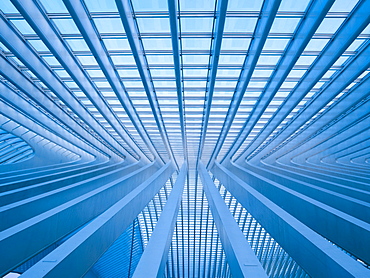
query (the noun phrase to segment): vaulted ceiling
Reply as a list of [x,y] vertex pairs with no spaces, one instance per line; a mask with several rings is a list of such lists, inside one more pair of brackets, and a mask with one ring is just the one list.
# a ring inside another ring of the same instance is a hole
[[[198,174],[200,161],[210,170],[215,164],[244,163],[272,171],[284,166],[285,172],[316,171],[316,167],[336,172],[368,171],[370,152],[369,114],[370,20],[370,0],[325,0],[321,1],[267,0],[244,1],[238,0],[171,1],[135,0],[38,0],[1,0],[0,5],[0,113],[1,120],[0,147],[5,149],[11,142],[18,145],[17,152],[5,153],[0,161],[7,171],[21,167],[45,167],[45,160],[50,164],[109,160],[116,163],[123,160],[130,163],[138,161],[145,165],[155,161],[161,166],[171,160],[178,171],[185,161],[188,165],[187,178],[166,272],[167,277],[228,277],[230,273]],[[265,262],[271,276],[306,277],[306,273],[216,178],[215,184],[256,252]],[[176,178],[175,173],[130,227],[130,235],[136,233],[145,246]],[[100,262],[94,269],[104,277],[115,277],[103,267],[109,263]],[[127,261],[126,274],[133,260],[132,256],[122,260]],[[131,254],[142,253],[142,246]]]

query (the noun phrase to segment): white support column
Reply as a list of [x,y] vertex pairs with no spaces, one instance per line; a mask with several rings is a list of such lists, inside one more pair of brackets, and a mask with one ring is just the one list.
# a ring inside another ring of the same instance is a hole
[[187,173],[187,165],[184,163],[181,169],[174,186],[163,210],[147,245],[134,273],[133,278],[142,278],[163,277],[164,273],[164,269],[167,261],[169,248],[171,241],[175,223],[176,223],[180,202],[182,195]]
[[260,262],[253,251],[221,196],[214,185],[204,165],[200,163],[198,168],[204,189],[217,229],[227,260],[231,272],[234,277],[242,277],[259,278],[268,277]]

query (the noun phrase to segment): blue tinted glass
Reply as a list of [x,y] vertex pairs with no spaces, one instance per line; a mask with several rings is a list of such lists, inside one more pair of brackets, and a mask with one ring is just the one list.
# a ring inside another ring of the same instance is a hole
[[330,12],[347,12],[352,10],[353,8],[358,2],[357,0],[336,0],[333,4],[330,10]]
[[44,56],[43,59],[51,66],[60,66],[60,64],[58,60],[54,57],[50,56]]
[[214,11],[215,7],[215,0],[210,0],[196,1],[180,0],[180,9],[183,11]]
[[208,64],[209,58],[209,56],[207,55],[183,55],[183,63],[186,64]]
[[316,31],[316,33],[335,33],[341,24],[342,24],[345,19],[343,18],[325,18],[320,25]]
[[221,50],[234,50],[247,51],[249,47],[250,41],[250,39],[242,38],[224,38],[222,41]]
[[132,2],[134,9],[136,12],[141,11],[167,11],[168,9],[167,1],[149,0],[132,0]]
[[238,65],[242,66],[245,59],[245,56],[243,55],[220,55],[219,63],[222,64],[227,64]]
[[256,29],[255,28],[257,22],[257,18],[255,17],[226,17],[225,24],[224,32],[252,32]]
[[26,21],[27,20],[11,20],[11,21],[21,33],[25,35],[32,34],[36,34],[34,30],[32,28]]
[[134,65],[135,63],[134,57],[131,55],[122,55],[118,56],[112,55],[111,58],[115,65]]
[[0,3],[0,10],[4,13],[18,13],[18,11],[15,7],[11,2],[10,0],[1,0]]
[[286,39],[267,39],[263,48],[263,50],[274,50],[279,51],[284,50],[290,40]]
[[90,12],[118,12],[118,10],[117,8],[114,0],[101,0],[97,1],[93,0],[84,0],[85,3],[87,7]]
[[146,55],[147,59],[149,64],[173,64],[173,59],[172,55]]
[[59,30],[61,34],[78,34],[80,33],[77,26],[76,25],[72,19],[53,19],[53,21]]
[[67,39],[66,41],[73,51],[88,51],[90,50],[88,46],[84,40],[82,39]]
[[128,40],[126,39],[103,39],[103,41],[108,51],[121,50],[130,50],[130,46]]
[[40,0],[40,1],[42,5],[48,13],[67,13],[68,11],[64,4],[62,0]]
[[182,41],[183,50],[209,50],[210,48],[211,39],[205,38],[183,38]]
[[258,60],[257,64],[260,65],[276,65],[280,58],[280,56],[275,56],[261,55],[259,59]]
[[212,32],[213,20],[213,18],[204,18],[206,17],[200,18],[201,17],[196,18],[192,18],[184,17],[186,18],[181,18],[181,31],[184,32]]
[[300,18],[275,18],[275,19],[272,26],[270,30],[270,33],[293,33],[297,26],[300,20]]
[[124,28],[122,24],[122,22],[120,18],[94,18],[94,20],[96,27],[100,33],[125,33]]
[[298,0],[300,1],[292,0],[282,0],[281,5],[280,3],[279,11],[287,11],[300,12],[304,12],[306,9],[310,1],[311,0]]
[[28,41],[36,50],[37,51],[49,51],[48,47],[40,40],[28,40]]
[[305,51],[321,51],[329,41],[329,39],[311,39],[307,46],[306,45]]
[[159,50],[157,49],[166,50],[172,50],[172,46],[171,39],[167,38],[163,39],[156,39],[150,38],[148,39],[142,39],[142,40],[145,50]]
[[83,66],[84,65],[98,65],[97,61],[96,61],[95,57],[91,56],[77,56],[77,57]]
[[228,10],[231,11],[258,11],[261,9],[263,2],[263,0],[252,0],[248,1],[242,0],[229,0],[228,3]]
[[151,32],[155,33],[170,32],[169,18],[137,18],[137,22],[139,27],[139,31],[142,33],[151,33]]

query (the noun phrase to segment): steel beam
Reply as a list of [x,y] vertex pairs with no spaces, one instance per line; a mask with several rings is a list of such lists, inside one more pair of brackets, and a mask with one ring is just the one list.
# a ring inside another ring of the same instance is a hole
[[147,157],[132,139],[117,116],[107,104],[107,103],[97,91],[92,82],[88,77],[74,56],[63,41],[63,40],[56,29],[51,23],[48,17],[41,9],[35,1],[29,0],[24,1],[16,0],[11,1],[17,8],[28,22],[33,28],[53,54],[63,66],[79,87],[112,127],[121,137],[144,161],[149,162]]
[[[335,176],[335,173],[329,173],[325,175],[312,171],[308,171],[299,167],[282,165],[281,164],[277,165],[261,164],[260,167],[269,172],[278,174],[311,184],[312,186],[317,187],[323,190],[330,190],[336,192],[345,196],[353,198],[364,201],[370,203],[370,193],[368,190],[368,183],[360,182],[352,180],[348,176],[346,179]],[[364,221],[370,221],[369,219]]]
[[[66,188],[69,193],[64,195],[61,190],[61,198],[52,197],[58,195],[59,191],[50,192],[40,196],[34,200],[27,200],[30,211],[27,210],[23,213],[34,214],[24,221],[1,232],[0,233],[0,250],[8,250],[8,253],[0,253],[0,258],[2,262],[0,269],[0,275],[3,275],[31,257],[54,242],[72,232],[79,227],[98,216],[137,187],[141,183],[151,177],[157,171],[157,167],[154,162],[142,168],[107,183],[102,182],[90,190],[77,187],[78,183],[71,186]],[[28,240],[33,233],[39,235],[37,240],[33,241]],[[74,186],[77,194],[74,194],[73,186]],[[38,199],[44,199],[44,201],[38,201]],[[22,205],[19,202],[14,205]],[[7,221],[7,218],[1,221]],[[38,215],[36,211],[40,212]]]
[[[370,121],[368,112],[370,111],[370,103],[361,111],[357,111],[356,115],[351,115],[341,120],[341,122],[347,122],[349,126],[336,130],[337,127],[333,126],[333,132],[331,129],[327,132],[319,135],[317,139],[313,137],[314,143],[311,149],[307,149],[302,152],[296,153],[293,157],[294,152],[291,154],[286,154],[277,158],[281,164],[288,160],[304,162],[304,161],[311,160],[321,161],[321,159],[329,155],[331,156],[335,156],[340,152],[344,150],[346,151],[344,155],[351,155],[351,148],[369,139],[369,129]],[[321,139],[320,143],[317,142]]]
[[[51,141],[83,156],[92,155],[98,158],[104,158],[105,156],[96,149],[82,140],[78,139],[75,135],[65,130],[64,128],[48,117],[30,103],[21,97],[8,87],[1,82],[0,83],[0,100],[2,103],[2,113],[9,118],[43,137],[47,138]],[[59,118],[66,124],[69,122],[71,129],[77,132],[86,139],[86,141],[94,143],[97,148],[101,146],[101,152],[105,151],[107,155],[113,156],[113,153],[99,142],[84,129],[73,121],[56,105],[49,99],[44,96],[41,97],[41,92],[29,82],[20,74],[18,75],[11,67],[7,67],[5,61],[0,58],[0,61],[4,62],[0,68],[0,72],[3,67],[7,70],[7,74],[15,73],[14,78],[19,78],[22,83],[21,90],[29,90],[28,92],[40,97],[43,102],[44,106],[50,109],[54,112],[53,115]],[[26,117],[20,111],[30,116]],[[7,103],[3,102],[2,99],[7,101]],[[44,127],[47,127],[51,130],[48,130]],[[11,106],[7,104],[8,102]]]
[[229,267],[233,277],[253,277],[257,278],[268,277],[260,262],[256,256],[249,243],[243,234],[231,213],[227,207],[219,192],[218,192],[205,167],[202,163],[198,163],[198,170],[211,212],[216,225]]
[[[370,21],[370,16],[368,12],[370,8],[370,1],[362,1],[345,21],[343,25],[338,31],[333,38],[323,50],[321,54],[309,70],[302,81],[296,86],[280,108],[269,121],[266,128],[258,135],[253,142],[237,160],[240,161],[246,157],[267,138],[270,134],[286,117],[328,70],[331,66],[350,45],[368,24]],[[248,135],[252,127],[248,128],[243,128],[241,134],[235,142],[233,149],[227,157],[232,157]],[[347,79],[343,78],[342,80],[347,84]],[[303,113],[304,117],[311,114]],[[325,98],[332,96],[326,96],[326,94],[320,94],[325,96]],[[346,77],[351,79],[355,76]],[[274,144],[279,140],[274,140]],[[325,102],[319,102],[322,104]],[[278,137],[280,140],[281,136]]]
[[[90,113],[76,98],[66,86],[56,75],[50,68],[34,51],[19,34],[6,18],[2,15],[0,15],[0,41],[8,48],[53,92],[81,119],[104,140],[116,150],[116,154],[111,154],[112,158],[125,156],[130,158],[131,156],[101,125]],[[5,62],[0,62],[1,68],[0,72],[14,84],[18,87],[22,87],[24,85],[20,81],[15,79],[16,74],[10,74],[6,68],[10,68]],[[36,89],[32,90],[38,94],[34,95],[27,90],[22,91],[42,107],[46,105],[39,100],[41,99],[46,99],[45,95],[38,97],[38,95],[43,95]],[[65,124],[68,126],[72,124],[76,120],[69,116],[69,121]],[[2,60],[7,60],[1,55],[0,55]],[[52,114],[54,114],[52,110],[47,110]],[[32,81],[27,80],[26,83],[30,83]]]
[[87,9],[81,1],[67,0],[63,0],[64,3],[85,40],[104,74],[128,116],[143,140],[155,158],[160,159],[158,160],[163,166],[163,160],[156,149],[144,126],[123,85],[119,75],[104,46],[88,13]]
[[364,277],[369,277],[370,271],[343,252],[295,218],[281,207],[277,205],[215,161],[212,171],[227,189],[267,231],[292,258],[312,277],[351,277],[355,278]]
[[126,32],[126,35],[130,45],[136,64],[138,70],[152,111],[155,120],[164,145],[166,148],[169,158],[175,163],[178,169],[177,161],[174,156],[172,148],[168,138],[168,136],[162,116],[158,102],[154,86],[151,77],[143,46],[140,40],[140,36],[136,26],[135,25],[135,21],[131,7],[131,2],[128,0],[116,0],[116,4],[119,11],[121,20]]
[[[288,179],[283,182],[282,177],[269,178],[269,174],[257,167],[250,165],[246,165],[242,167],[236,164],[229,164],[228,169],[235,175],[252,186],[256,190],[268,198],[287,212],[309,227],[329,240],[367,263],[370,263],[370,256],[367,246],[370,246],[370,224],[331,206],[324,203],[323,199],[328,198],[325,202],[332,204],[334,199],[346,206],[342,210],[353,210],[352,214],[360,208],[357,205],[361,204],[364,214],[370,215],[369,203],[354,200],[344,196],[337,195],[333,197],[329,197],[328,192],[324,193],[319,191],[316,192],[317,196],[312,192],[310,188],[302,188],[297,183],[297,189],[294,188],[294,183],[287,185]],[[353,208],[349,203],[354,202]]]
[[[280,144],[322,109],[336,96],[340,93],[349,85],[361,74],[370,67],[370,41],[365,46],[350,63],[348,63],[341,73],[337,75],[337,77],[310,103],[309,108],[304,108],[297,117],[293,119],[288,123],[283,131],[266,147],[255,156],[248,159],[255,161],[261,158],[267,158],[269,155],[268,161],[273,161],[276,156],[271,156],[272,152],[269,152]],[[260,144],[265,137],[271,132],[276,125],[271,123],[263,132],[265,135],[254,142],[248,149],[253,150],[256,146],[256,144]],[[248,155],[248,150],[237,160],[240,161]],[[341,124],[345,124],[347,122],[343,120]],[[282,110],[287,111],[283,106]]]
[[182,81],[180,57],[182,55],[180,51],[179,41],[178,20],[178,16],[177,1],[173,0],[168,0],[169,15],[171,34],[172,47],[174,63],[174,67],[176,82],[176,86],[179,112],[181,133],[182,137],[183,145],[183,149],[185,160],[188,164],[188,159],[187,141],[185,119],[184,103],[184,99]]
[[[308,179],[305,181],[301,180],[299,174],[294,177],[285,176],[285,174],[272,171],[268,168],[249,165],[247,169],[252,171],[258,175],[275,182],[303,195],[337,210],[343,212],[367,223],[370,223],[370,192],[359,192],[350,188],[350,182],[348,181],[347,187],[342,187],[328,183]],[[358,198],[350,196],[354,193]],[[255,187],[258,191],[258,186]],[[328,223],[330,221],[328,216]]]
[[215,19],[214,40],[212,46],[211,53],[208,76],[203,116],[202,122],[202,126],[199,145],[197,163],[199,163],[201,159],[205,140],[207,132],[209,118],[211,109],[214,90],[220,55],[222,41],[225,23],[227,10],[228,0],[221,0],[217,2],[216,12],[215,15]]
[[[25,205],[27,199],[30,198],[36,199],[38,195],[55,190],[60,190],[64,187],[76,183],[83,182],[84,191],[94,183],[99,184],[98,178],[101,177],[100,181],[108,182],[122,176],[126,173],[132,172],[140,168],[140,163],[136,162],[128,166],[123,165],[123,163],[109,164],[104,166],[96,167],[91,170],[89,168],[83,167],[75,174],[69,174],[66,172],[58,173],[58,175],[52,175],[52,177],[44,177],[28,181],[29,180],[13,183],[0,185],[0,191],[5,191],[0,194],[0,204],[3,206],[17,202],[22,200],[23,205]],[[1,228],[5,223],[0,223]],[[38,182],[41,180],[47,180],[43,182]],[[3,210],[1,207],[0,214]],[[17,216],[17,213],[12,214]],[[61,178],[55,178],[59,176]]]
[[172,163],[169,162],[144,182],[139,185],[127,195],[112,205],[79,231],[68,239],[61,245],[24,273],[23,277],[32,277],[39,276],[41,272],[44,277],[51,277],[55,278],[62,277],[82,277],[98,259],[132,222],[147,204],[157,193],[166,182],[174,170]]
[[[258,21],[254,33],[253,38],[249,47],[248,53],[245,59],[241,73],[233,97],[229,106],[229,109],[215,147],[207,166],[211,166],[217,157],[226,138],[241,102],[243,98],[258,60],[262,51],[264,45],[281,2],[281,0],[265,0],[261,10],[261,16]],[[305,38],[310,39],[310,33],[305,30]],[[320,17],[315,19],[320,20]],[[325,9],[322,6],[321,9]]]
[[[308,147],[309,149],[313,148],[317,144],[321,143],[322,141],[321,137],[325,134],[334,134],[333,129],[337,130],[344,126],[349,125],[349,120],[352,122],[355,118],[360,118],[358,115],[359,111],[368,110],[366,100],[370,97],[370,93],[368,89],[370,85],[370,78],[368,78],[359,84],[348,93],[348,95],[339,100],[336,104],[331,107],[330,112],[324,113],[321,117],[290,141],[289,145],[295,147],[290,147],[290,150],[286,150],[285,153],[281,154],[283,150],[277,150],[271,157],[271,159],[277,158],[289,153],[296,163],[299,163],[295,157],[300,155]],[[347,120],[343,119],[347,118]]]
[[[107,167],[93,173],[86,173],[81,176],[74,176],[76,180],[69,178],[62,180],[56,180],[54,184],[47,186],[43,184],[36,185],[26,188],[4,193],[4,198],[9,200],[0,208],[0,218],[5,220],[0,222],[0,230],[4,230],[9,228],[38,215],[83,195],[96,190],[98,191],[103,184],[108,184],[120,181],[127,183],[139,180],[137,176],[139,171],[143,176],[153,173],[152,164],[147,165],[139,170],[137,163],[124,167],[122,165],[116,169],[113,167]],[[121,190],[120,194],[127,194],[132,186],[127,186]],[[19,194],[24,195],[23,199],[19,200]],[[134,173],[133,176],[129,174]]]
[[162,212],[148,243],[134,272],[133,278],[146,278],[155,277],[162,278],[164,274],[164,271],[168,256],[169,249],[175,224],[177,219],[179,207],[187,174],[187,165],[184,163],[180,171],[176,181],[173,187],[170,195]]

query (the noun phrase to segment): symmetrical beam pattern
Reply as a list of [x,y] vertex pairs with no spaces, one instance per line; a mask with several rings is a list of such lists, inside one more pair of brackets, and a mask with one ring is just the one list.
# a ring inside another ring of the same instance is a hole
[[199,173],[208,202],[222,243],[231,272],[234,277],[267,277],[266,273],[262,267],[255,254],[239,228],[233,217],[213,183],[204,165],[200,162],[199,167]]
[[164,277],[168,278],[237,277],[370,277],[370,177],[369,173],[370,153],[370,0],[258,0],[254,1],[220,0],[191,1],[187,0],[2,0],[0,7],[0,276],[13,271],[28,277]]

